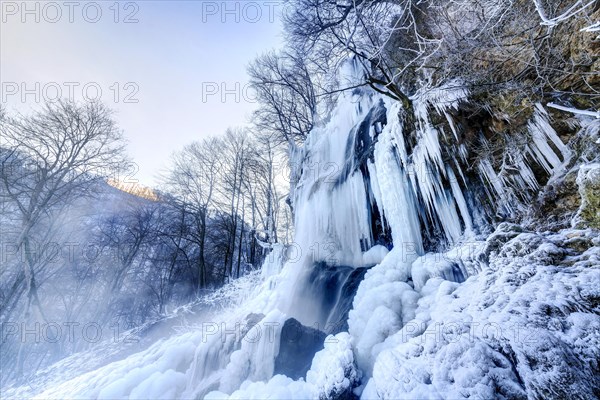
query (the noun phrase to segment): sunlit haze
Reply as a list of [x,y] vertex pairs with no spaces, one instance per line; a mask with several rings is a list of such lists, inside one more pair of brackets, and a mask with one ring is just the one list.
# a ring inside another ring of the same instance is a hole
[[239,2],[187,1],[151,1],[113,3],[103,2],[44,3],[38,2],[3,2],[0,35],[0,80],[2,84],[2,101],[8,108],[27,113],[45,100],[56,98],[59,89],[64,97],[72,96],[77,99],[98,97],[117,113],[115,117],[129,142],[128,152],[138,167],[135,177],[144,185],[156,185],[158,175],[166,166],[173,151],[192,141],[211,135],[221,135],[227,128],[245,124],[255,106],[247,85],[246,65],[256,56],[270,49],[279,47],[282,39],[279,17],[282,9],[278,1]]

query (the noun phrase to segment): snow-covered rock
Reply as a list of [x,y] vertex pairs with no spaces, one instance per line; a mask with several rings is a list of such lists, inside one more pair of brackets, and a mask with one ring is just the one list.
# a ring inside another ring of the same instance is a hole
[[478,274],[459,284],[452,283],[439,277],[430,277],[422,288],[414,320],[408,321],[401,331],[388,338],[374,364],[373,375],[363,393],[365,398],[564,398],[593,399],[600,389],[599,375],[600,343],[600,273],[599,246],[588,241],[588,248],[576,250],[562,245],[571,237],[586,236],[588,232],[570,230],[555,234],[518,233],[514,226],[508,235],[506,224],[487,241],[497,243],[499,236],[509,240],[489,254],[489,265]]

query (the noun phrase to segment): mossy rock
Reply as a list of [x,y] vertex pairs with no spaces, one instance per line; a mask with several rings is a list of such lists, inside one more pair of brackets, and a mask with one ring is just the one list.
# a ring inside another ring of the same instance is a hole
[[576,217],[576,227],[585,227],[600,228],[600,164],[585,165],[581,167],[578,174],[577,181],[581,198],[581,205]]

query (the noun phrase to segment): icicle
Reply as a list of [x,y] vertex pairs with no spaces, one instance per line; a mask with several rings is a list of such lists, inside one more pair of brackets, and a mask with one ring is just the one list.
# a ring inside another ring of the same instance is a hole
[[[494,170],[489,159],[485,158],[478,163],[478,168],[488,185],[484,185],[489,198],[492,203],[498,203],[502,207],[508,210],[511,210],[510,204],[506,201],[507,197],[503,182]],[[495,191],[493,195],[488,189],[489,186]]]
[[[533,140],[530,153],[539,164],[551,175],[558,171],[570,158],[570,151],[562,142],[558,137],[555,131],[550,125],[548,120],[549,118],[547,113],[544,109],[541,104],[537,103],[536,106],[533,119],[528,124],[528,129]],[[559,155],[554,151],[549,144],[550,141],[558,149]],[[562,155],[563,161],[558,157]]]
[[[394,142],[394,131],[398,132],[399,124],[390,123],[384,129],[375,148],[375,163],[377,174],[377,179],[381,188],[385,188],[380,192],[381,200],[379,205],[391,227],[394,246],[400,246],[411,243],[420,255],[423,251],[419,222],[416,217],[417,213],[417,207],[408,192],[409,188],[407,177],[394,154],[397,148]],[[397,115],[399,104],[391,107],[389,113],[393,115]]]
[[450,167],[448,167],[447,170],[454,198],[460,211],[462,219],[465,225],[465,230],[468,234],[473,232],[473,226],[470,214],[465,200],[462,191],[459,186],[454,173]]

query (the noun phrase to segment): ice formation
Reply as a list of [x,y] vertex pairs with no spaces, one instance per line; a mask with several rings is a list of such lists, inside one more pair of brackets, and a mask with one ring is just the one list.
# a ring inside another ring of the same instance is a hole
[[[551,176],[563,170],[571,154],[551,127],[544,107],[538,104],[520,150],[507,154],[500,169],[488,158],[481,158],[475,167],[480,172],[481,182],[469,181],[465,174],[466,149],[457,141],[461,130],[448,113],[470,95],[457,81],[433,90],[418,92],[413,98],[416,133],[412,139],[404,130],[402,105],[365,88],[342,93],[327,123],[313,130],[303,147],[292,151],[293,176],[297,178],[291,195],[295,218],[295,243],[287,248],[277,244],[263,265],[259,283],[228,297],[224,309],[139,353],[60,383],[53,380],[39,398],[261,398],[335,398],[351,392],[364,398],[525,398],[530,391],[562,396],[558,382],[585,395],[594,395],[581,383],[595,378],[588,371],[597,370],[600,320],[591,310],[580,309],[572,300],[578,296],[597,297],[600,286],[598,241],[588,230],[569,233],[591,244],[582,254],[569,250],[569,234],[534,234],[503,223],[486,241],[479,233],[483,222],[469,185],[478,184],[493,208],[508,214],[515,212],[522,200],[522,191],[540,187],[531,168],[538,165]],[[304,378],[293,380],[274,371],[282,325],[290,318],[329,333]],[[357,79],[362,72],[350,61],[341,72],[345,79]],[[434,114],[447,118],[448,132],[431,121]],[[342,317],[344,325],[340,330],[326,327]],[[434,238],[438,246],[427,251],[425,241]],[[576,377],[570,362],[582,371]],[[547,321],[558,327],[549,331]]]

